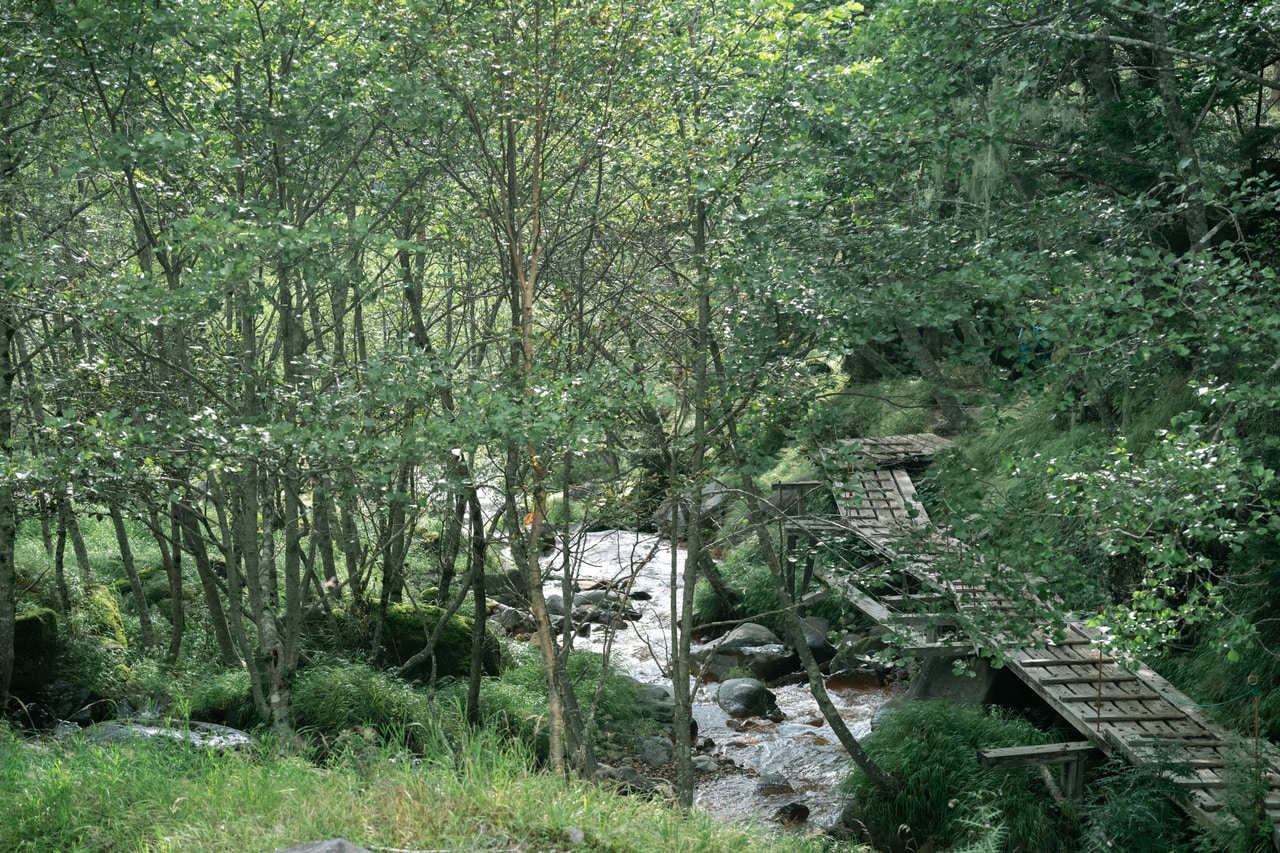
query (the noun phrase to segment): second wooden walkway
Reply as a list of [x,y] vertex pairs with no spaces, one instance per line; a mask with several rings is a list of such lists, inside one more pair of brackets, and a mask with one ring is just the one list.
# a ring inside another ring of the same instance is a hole
[[[940,568],[941,560],[966,546],[931,527],[926,510],[917,497],[909,470],[922,468],[932,454],[948,445],[945,439],[930,435],[861,440],[826,452],[832,468],[844,473],[835,483],[776,483],[775,490],[791,554],[800,539],[853,538],[902,569],[904,589],[892,594],[874,594],[851,573],[821,570],[809,559],[800,578],[793,563],[791,581],[801,600],[813,580],[839,594],[885,628],[897,648],[920,655],[994,655],[1083,738],[1104,755],[1121,758],[1136,766],[1159,766],[1181,791],[1181,804],[1196,821],[1212,826],[1229,820],[1228,798],[1245,798],[1256,815],[1273,823],[1272,843],[1280,850],[1280,754],[1268,743],[1232,735],[1208,719],[1192,701],[1143,663],[1119,659],[1108,652],[1105,636],[1081,622],[1068,622],[1065,634],[1049,639],[1042,628],[1013,638],[996,629],[973,629],[974,621],[992,625],[991,613],[1015,609],[1007,593],[990,592],[983,584],[950,580]],[[841,513],[834,519],[807,517],[791,512],[806,491],[825,486],[831,487]]]

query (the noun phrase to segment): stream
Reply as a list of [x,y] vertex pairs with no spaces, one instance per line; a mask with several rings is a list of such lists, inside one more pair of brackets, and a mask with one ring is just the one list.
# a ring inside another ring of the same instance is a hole
[[[781,806],[799,802],[808,808],[808,821],[793,826],[805,832],[825,829],[838,819],[842,805],[839,787],[850,766],[847,756],[813,700],[806,683],[771,688],[785,717],[779,724],[762,718],[732,720],[715,702],[717,684],[700,684],[693,709],[699,736],[712,739],[714,746],[704,751],[722,765],[718,773],[698,774],[695,792],[696,805],[720,819],[731,822],[769,820]],[[574,534],[571,545],[572,567],[581,585],[591,580],[622,583],[635,571],[634,591],[649,592],[650,600],[632,602],[641,617],[614,632],[609,652],[612,664],[643,683],[666,685],[671,635],[673,558],[679,578],[686,551],[654,535],[612,530]],[[827,688],[850,730],[859,738],[869,732],[872,715],[895,694],[892,690],[872,685],[842,684],[829,678]],[[577,646],[604,653],[609,632],[594,625],[590,637],[575,639]],[[758,788],[763,774],[780,774],[793,790],[776,793]],[[559,581],[546,584],[546,595],[560,594]],[[557,549],[547,561],[563,561],[563,553]]]

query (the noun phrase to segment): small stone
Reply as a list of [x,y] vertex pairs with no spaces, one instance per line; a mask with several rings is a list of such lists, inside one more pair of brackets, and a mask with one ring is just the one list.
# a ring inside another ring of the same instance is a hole
[[701,772],[715,772],[719,770],[719,764],[713,757],[706,755],[697,755],[692,758],[693,770]]
[[794,789],[782,774],[770,773],[766,773],[761,775],[755,789],[756,793],[762,795],[772,795],[790,793],[794,793]]
[[774,814],[774,820],[780,823],[790,825],[803,823],[807,821],[810,813],[809,807],[802,803],[798,802],[792,802],[779,807]]

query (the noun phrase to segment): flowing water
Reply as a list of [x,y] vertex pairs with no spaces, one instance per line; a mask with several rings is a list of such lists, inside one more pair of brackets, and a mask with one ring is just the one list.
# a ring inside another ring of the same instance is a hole
[[[694,711],[700,737],[709,737],[715,745],[706,751],[722,765],[721,772],[699,775],[694,797],[699,806],[721,819],[732,821],[767,820],[782,806],[799,801],[809,808],[808,830],[824,828],[835,822],[842,806],[838,788],[850,764],[831,728],[826,724],[805,683],[771,688],[785,717],[779,724],[759,718],[732,720],[715,702],[716,684],[702,684],[697,690]],[[602,652],[609,642],[612,663],[642,682],[666,685],[671,642],[672,591],[678,599],[685,552],[656,536],[623,531],[575,534],[571,547],[573,570],[581,582],[591,579],[624,584],[634,575],[633,590],[650,594],[651,599],[633,603],[642,616],[614,633],[611,640],[595,625],[590,638],[576,640],[577,645]],[[869,732],[871,716],[893,695],[888,690],[872,685],[841,684],[829,679],[827,688],[847,725],[859,738]],[[757,792],[761,774],[778,774],[786,779],[793,791],[780,793]],[[546,594],[560,593],[558,582],[547,586]],[[547,560],[563,560],[563,553],[556,553]]]

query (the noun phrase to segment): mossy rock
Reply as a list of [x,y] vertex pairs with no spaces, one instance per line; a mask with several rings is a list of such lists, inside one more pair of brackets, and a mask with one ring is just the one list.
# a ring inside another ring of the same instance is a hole
[[[161,566],[151,566],[139,569],[138,573],[143,589],[143,594],[149,606],[154,606],[169,599],[170,595],[168,576]],[[116,580],[112,585],[117,594],[136,609],[136,603],[132,602],[132,588],[127,576]]]
[[16,618],[14,633],[14,649],[15,657],[11,688],[14,692],[26,694],[34,692],[52,681],[59,648],[59,636],[57,615],[53,610],[42,608],[19,613]]
[[[425,647],[423,620],[433,629],[446,612],[437,606],[423,605],[418,611],[411,605],[401,604],[388,606],[379,651],[379,658],[388,665],[400,667]],[[469,674],[472,634],[474,622],[471,618],[455,615],[446,624],[433,652],[436,676],[465,676]],[[341,613],[335,613],[348,646],[368,649],[372,639],[373,630],[372,621],[364,623]],[[485,675],[497,675],[501,669],[501,648],[494,634],[487,632],[483,658],[483,670]],[[432,671],[432,660],[425,660],[408,673],[410,678],[429,678]]]
[[127,649],[128,640],[120,605],[120,601],[111,586],[93,586],[86,591],[82,607],[84,629],[90,635],[99,638],[106,644],[114,644]]

